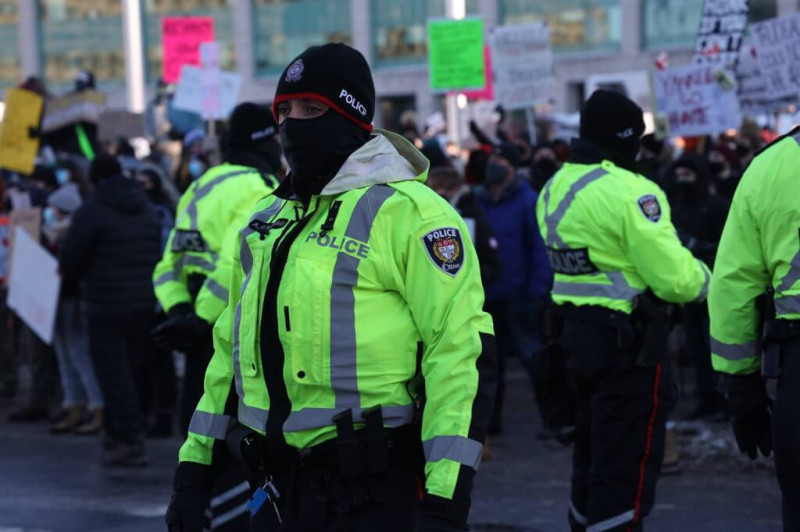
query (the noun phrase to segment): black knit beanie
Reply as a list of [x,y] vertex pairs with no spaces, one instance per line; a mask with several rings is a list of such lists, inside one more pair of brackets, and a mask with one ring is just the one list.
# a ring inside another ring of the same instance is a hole
[[122,175],[122,169],[118,160],[114,157],[105,153],[99,153],[91,163],[89,171],[89,178],[92,184],[96,184],[105,179]]
[[331,43],[320,46],[310,47],[289,64],[281,76],[273,103],[273,112],[277,117],[277,103],[291,99],[308,98],[317,100],[327,105],[333,110],[359,125],[364,130],[371,131],[375,108],[375,90],[371,72],[366,60],[360,52],[342,43]]
[[641,147],[641,137],[645,129],[642,109],[632,101],[620,93],[608,90],[601,89],[594,92],[585,103],[580,113],[580,138],[620,153],[632,158],[636,157]]
[[229,131],[227,139],[228,146],[235,147],[244,147],[259,143],[273,137],[277,134],[277,125],[274,117],[267,107],[250,102],[244,102],[235,107],[230,117],[229,126]]

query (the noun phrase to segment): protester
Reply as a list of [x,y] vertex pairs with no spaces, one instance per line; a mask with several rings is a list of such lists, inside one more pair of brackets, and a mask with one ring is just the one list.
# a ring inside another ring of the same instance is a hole
[[520,158],[519,149],[508,143],[502,143],[489,158],[486,170],[486,184],[476,189],[477,202],[483,207],[499,243],[499,254],[503,272],[502,278],[486,287],[486,309],[493,316],[498,352],[498,390],[489,432],[494,435],[502,432],[502,410],[505,388],[504,381],[505,359],[517,355],[528,371],[532,372],[532,357],[541,345],[538,321],[551,281],[552,273],[536,221],[535,207],[538,196],[526,182],[516,174]]
[[707,156],[708,164],[712,182],[713,189],[717,195],[724,197],[731,201],[741,177],[736,156],[732,150],[723,144],[717,144],[710,149]]
[[532,187],[538,193],[540,192],[548,180],[557,172],[561,165],[557,158],[554,146],[548,142],[541,142],[532,149],[530,174]]
[[211,165],[204,151],[205,134],[202,130],[194,128],[188,131],[183,138],[182,149],[180,160],[174,176],[174,182],[182,194],[189,186],[194,181],[204,174]]
[[75,213],[61,248],[59,264],[65,283],[85,282],[90,352],[105,400],[103,464],[115,466],[140,466],[146,464],[141,398],[143,366],[147,358],[149,333],[156,302],[150,284],[151,273],[160,256],[161,232],[157,213],[136,181],[123,177],[119,163],[109,155],[101,154],[91,164],[90,179],[95,188],[91,196]]

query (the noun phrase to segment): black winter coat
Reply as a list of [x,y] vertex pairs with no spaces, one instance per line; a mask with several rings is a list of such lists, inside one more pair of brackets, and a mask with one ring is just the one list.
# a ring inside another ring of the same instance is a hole
[[454,207],[465,220],[473,220],[474,226],[474,243],[480,266],[482,285],[487,286],[499,280],[502,272],[502,268],[498,252],[498,243],[493,230],[483,209],[478,203],[473,193],[466,186],[460,193],[456,195]]
[[152,272],[161,255],[161,229],[158,215],[137,182],[120,176],[106,179],[100,182],[83,205],[74,213],[71,225],[60,247],[59,266],[64,283],[83,282],[89,312],[120,313],[151,311],[155,310],[155,298],[152,286]]

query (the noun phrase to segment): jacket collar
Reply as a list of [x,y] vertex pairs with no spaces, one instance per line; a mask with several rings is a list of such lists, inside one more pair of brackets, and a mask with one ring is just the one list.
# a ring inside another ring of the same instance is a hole
[[577,139],[573,138],[570,147],[570,155],[569,162],[576,164],[599,164],[606,160],[611,162],[621,168],[625,169],[634,173],[638,173],[638,166],[635,159],[615,151],[600,146],[593,142],[582,139]]

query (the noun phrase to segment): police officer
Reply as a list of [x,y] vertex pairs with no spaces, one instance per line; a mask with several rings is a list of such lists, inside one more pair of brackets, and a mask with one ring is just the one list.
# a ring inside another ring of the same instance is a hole
[[235,108],[230,119],[230,127],[223,163],[205,172],[182,196],[178,206],[175,226],[170,235],[162,259],[153,272],[154,289],[159,302],[169,317],[167,321],[159,325],[154,332],[154,340],[158,346],[181,350],[187,353],[186,370],[181,408],[181,427],[185,433],[195,407],[203,391],[203,376],[213,351],[211,328],[227,304],[230,261],[220,255],[225,238],[235,233],[237,227],[243,224],[256,202],[270,193],[279,184],[273,174],[280,169],[281,149],[277,139],[277,125],[269,109],[252,103],[243,103]]
[[555,274],[552,296],[556,313],[563,318],[562,336],[568,379],[576,400],[576,427],[569,521],[573,531],[641,530],[643,517],[649,513],[654,501],[655,486],[664,449],[665,420],[675,402],[668,364],[662,360],[669,326],[668,308],[657,300],[681,303],[706,299],[710,270],[680,244],[670,218],[669,205],[659,187],[636,172],[636,159],[644,126],[642,111],[636,104],[616,92],[598,90],[587,100],[580,114],[580,138],[572,142],[570,160],[546,185],[537,203],[537,218]]
[[[720,386],[727,396],[735,436],[740,450],[755,460],[758,450],[768,457],[774,443],[776,472],[783,496],[783,521],[785,531],[800,531],[800,271],[800,201],[797,170],[800,157],[800,127],[769,146],[753,159],[738,186],[721,239],[709,296],[711,331],[712,365],[721,373]],[[774,290],[774,301],[768,301],[769,308],[761,309],[756,302],[768,287]],[[773,405],[767,393],[765,378],[778,379]],[[759,333],[762,318],[766,318],[762,342]]]
[[205,391],[192,420],[189,436],[181,449],[172,502],[166,518],[171,530],[199,531],[208,486],[228,447],[243,460],[260,488],[253,496],[253,510],[269,517],[269,530],[465,530],[473,476],[479,462],[494,390],[494,361],[491,319],[484,312],[480,268],[463,220],[444,199],[424,185],[429,163],[404,137],[372,128],[376,91],[364,56],[344,44],[330,44],[306,49],[281,74],[273,106],[291,173],[271,197],[259,202],[231,251],[235,262],[229,286],[229,305],[214,327],[215,353],[206,374]]

